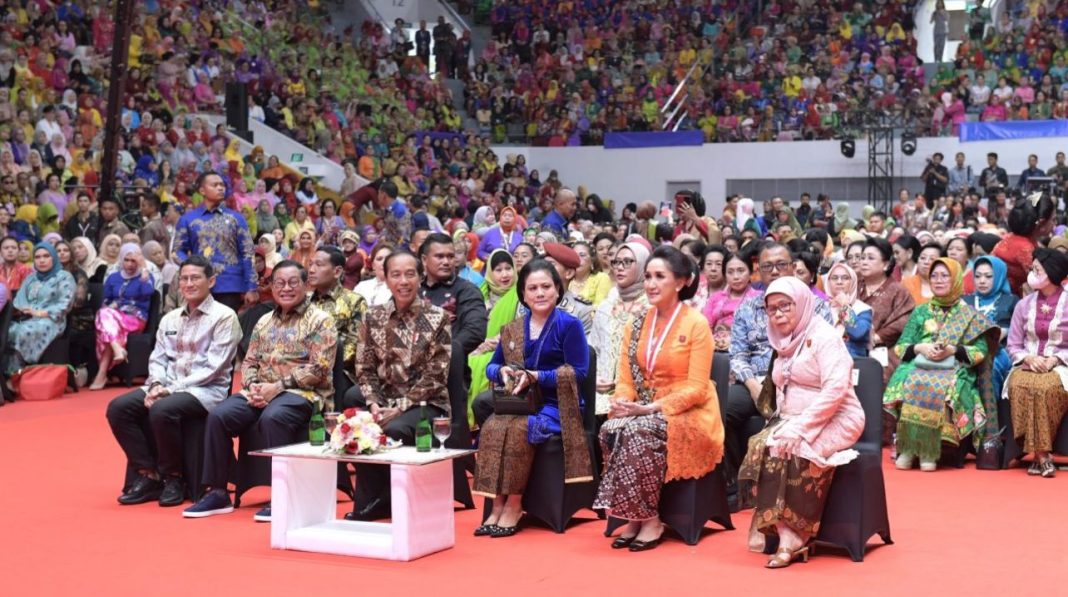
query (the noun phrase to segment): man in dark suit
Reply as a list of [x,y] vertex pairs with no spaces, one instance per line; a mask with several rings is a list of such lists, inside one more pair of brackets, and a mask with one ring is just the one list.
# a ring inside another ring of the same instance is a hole
[[425,66],[429,67],[430,56],[431,52],[431,34],[427,29],[427,24],[425,20],[420,20],[418,32],[415,33],[415,43],[416,55]]
[[452,362],[449,373],[448,386],[450,396],[459,403],[459,397],[466,397],[470,374],[467,364],[467,356],[485,340],[488,317],[481,291],[471,283],[459,277],[455,269],[455,250],[451,238],[443,233],[434,233],[426,237],[420,251],[424,277],[419,294],[431,303],[446,310],[452,318]]

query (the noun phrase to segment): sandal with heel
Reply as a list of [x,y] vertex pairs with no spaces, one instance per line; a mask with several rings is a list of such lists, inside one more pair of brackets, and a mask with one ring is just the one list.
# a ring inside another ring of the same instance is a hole
[[805,546],[792,551],[785,548],[778,549],[772,557],[768,561],[764,567],[771,569],[784,568],[789,566],[799,559],[803,563],[807,563],[810,555],[810,546]]
[[1055,477],[1056,473],[1056,467],[1053,462],[1051,458],[1048,458],[1040,464],[1040,476],[1043,478],[1051,478]]

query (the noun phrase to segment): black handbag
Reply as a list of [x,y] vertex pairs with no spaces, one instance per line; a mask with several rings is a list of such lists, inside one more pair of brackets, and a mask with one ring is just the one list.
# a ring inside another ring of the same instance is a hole
[[530,378],[525,391],[517,395],[512,393],[514,387],[511,383],[503,387],[495,384],[493,388],[494,408],[494,415],[505,415],[530,416],[538,413],[542,406],[542,398],[535,374],[526,370],[524,363],[525,357],[523,349],[525,333],[522,320],[516,320],[503,327],[500,336],[500,343],[505,361],[509,367],[521,375],[526,375]]
[[528,416],[533,415],[540,411],[542,404],[541,393],[536,380],[532,373],[523,371],[521,367],[513,366],[522,375],[528,375],[530,379],[525,391],[519,394],[513,394],[509,386],[494,385],[493,391],[494,409],[494,415],[507,415]]

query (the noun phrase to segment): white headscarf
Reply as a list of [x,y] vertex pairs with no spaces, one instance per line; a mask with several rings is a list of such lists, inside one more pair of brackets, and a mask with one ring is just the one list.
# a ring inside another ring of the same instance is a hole
[[749,198],[740,198],[737,204],[737,210],[735,222],[735,227],[739,232],[744,229],[747,221],[755,217],[754,213],[755,209],[755,205],[753,199]]

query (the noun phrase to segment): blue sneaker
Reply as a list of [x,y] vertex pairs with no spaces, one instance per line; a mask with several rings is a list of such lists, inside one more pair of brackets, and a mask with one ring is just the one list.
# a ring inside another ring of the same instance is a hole
[[220,489],[215,489],[204,495],[197,503],[183,511],[183,517],[192,518],[196,518],[207,517],[220,514],[225,514],[233,512],[234,508],[227,491]]
[[259,522],[271,522],[271,506],[269,505],[255,513],[254,517],[254,521]]

